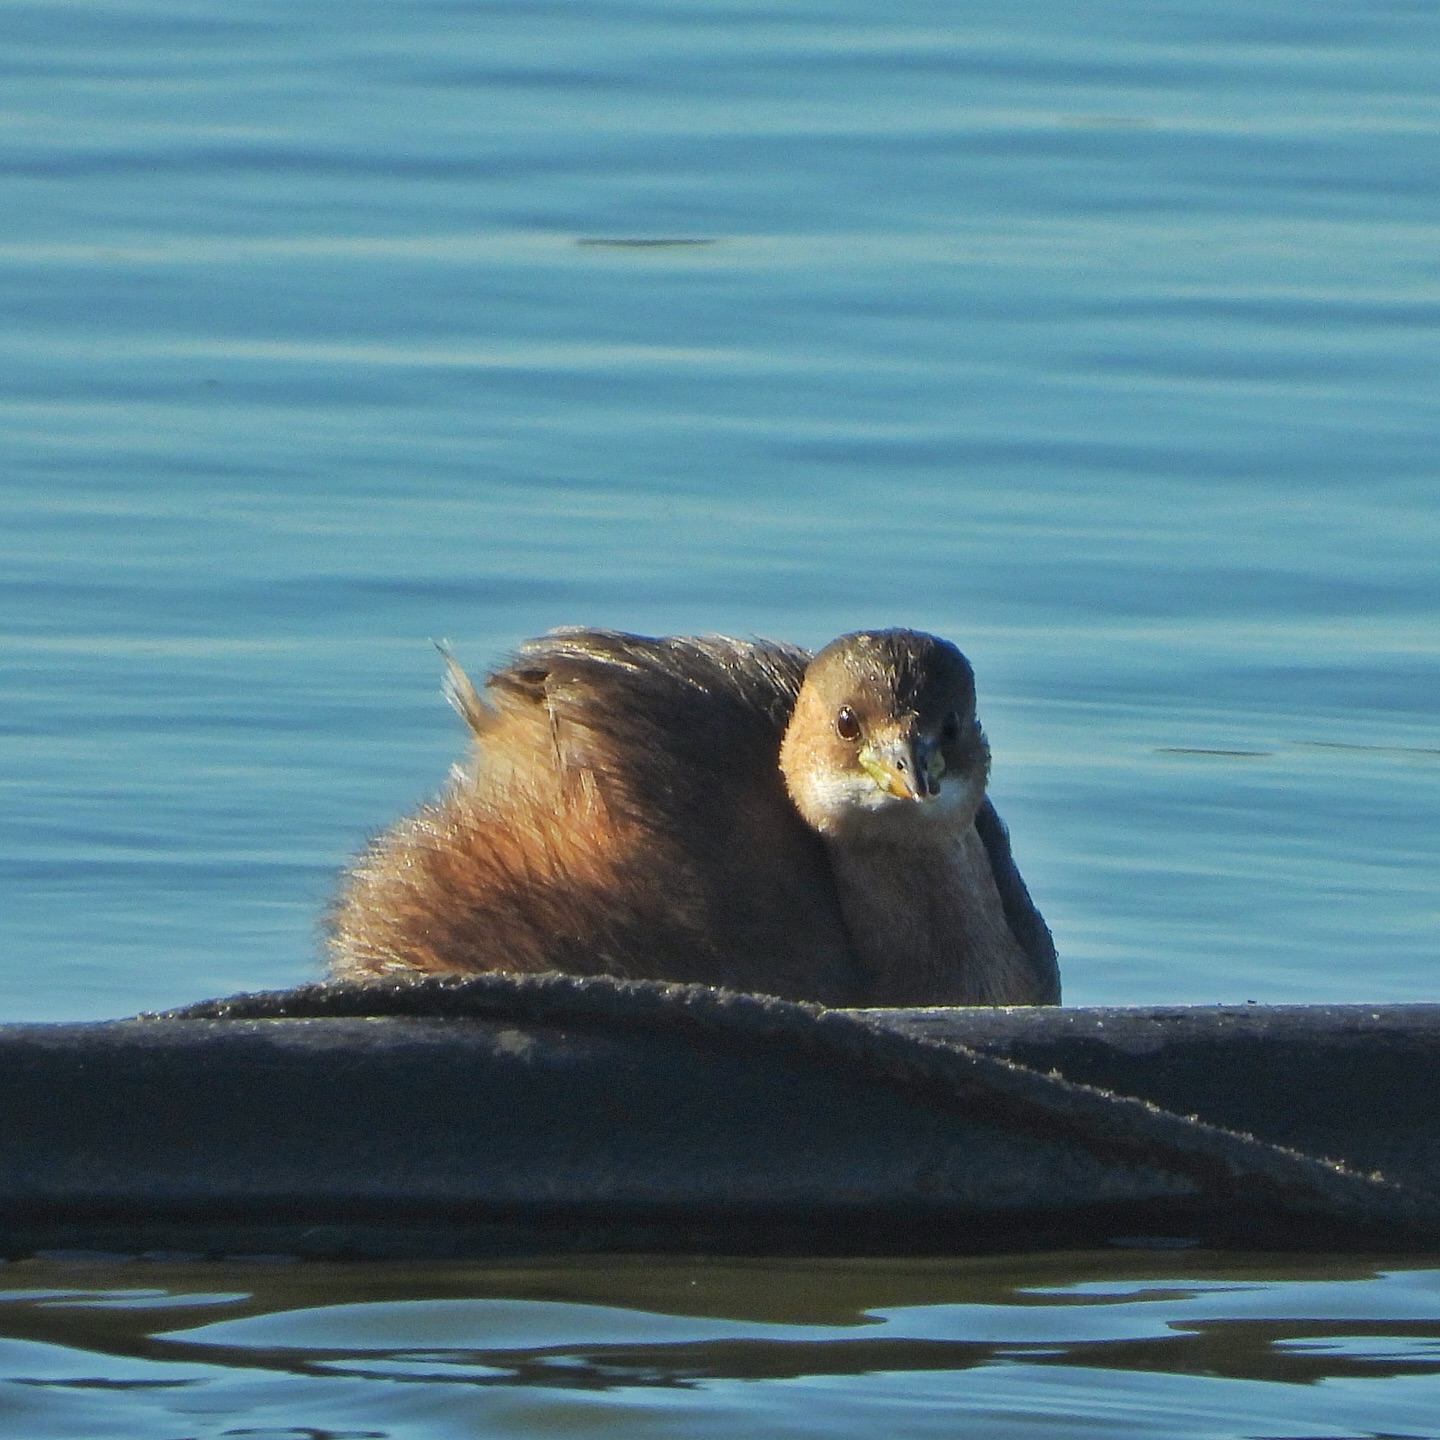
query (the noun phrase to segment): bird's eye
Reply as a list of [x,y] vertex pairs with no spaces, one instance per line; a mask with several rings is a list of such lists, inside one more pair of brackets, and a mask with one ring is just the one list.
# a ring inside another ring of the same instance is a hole
[[844,706],[837,713],[835,723],[836,730],[841,739],[852,740],[858,738],[861,732],[861,725],[852,707]]
[[947,714],[942,725],[940,738],[943,744],[951,744],[959,738],[960,730],[960,721],[958,715],[952,711]]

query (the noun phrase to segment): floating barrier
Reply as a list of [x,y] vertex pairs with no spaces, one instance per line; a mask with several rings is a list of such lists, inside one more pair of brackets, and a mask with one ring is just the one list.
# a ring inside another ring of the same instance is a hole
[[1113,1244],[1348,1249],[1440,1249],[1440,1005],[831,1010],[692,986],[562,976],[478,976],[304,986],[106,1023],[0,1026],[0,1252],[12,1258],[51,1251],[376,1258],[668,1250],[720,1254],[948,1254]]

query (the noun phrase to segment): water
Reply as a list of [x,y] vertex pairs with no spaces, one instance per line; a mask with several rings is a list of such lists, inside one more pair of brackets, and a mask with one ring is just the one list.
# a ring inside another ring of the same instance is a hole
[[1085,1254],[1060,1260],[771,1263],[636,1260],[426,1271],[374,1267],[17,1264],[0,1296],[5,1432],[29,1436],[310,1437],[314,1440],[395,1440],[452,1435],[699,1436],[983,1435],[1001,1437],[1434,1436],[1440,1407],[1440,1272],[1352,1262],[1171,1259],[1164,1264]]
[[[437,696],[436,637],[474,670],[552,623],[771,634],[811,644],[860,625],[914,624],[952,636],[974,659],[996,760],[993,789],[1077,1003],[1434,999],[1440,846],[1440,511],[1436,505],[1440,217],[1435,188],[1437,12],[1424,3],[1036,3],[1009,7],[690,0],[309,5],[260,0],[0,3],[5,134],[0,215],[0,640],[0,1015],[41,1021],[117,1014],[317,975],[315,924],[345,854],[439,783],[461,737]],[[1258,1263],[1259,1285],[1117,1303],[1079,1259],[1050,1262],[1070,1330],[1018,1329],[1020,1353],[984,1349],[993,1314],[1037,1316],[1032,1299],[914,1299],[944,1353],[918,1364],[908,1322],[862,1320],[884,1295],[821,1265],[769,1274],[760,1289],[818,1296],[794,1324],[888,1327],[884,1363],[846,1338],[665,1327],[655,1316],[691,1314],[681,1271],[641,1295],[561,1274],[554,1295],[623,1310],[634,1362],[573,1358],[570,1310],[523,1312],[528,1343],[561,1356],[462,1379],[476,1312],[437,1311],[433,1275],[392,1304],[371,1272],[319,1275],[300,1310],[276,1281],[150,1278],[165,1294],[239,1287],[296,1347],[343,1361],[283,1364],[256,1338],[154,1350],[152,1309],[13,1300],[0,1435],[543,1432],[951,1433],[958,1414],[990,1434],[1435,1434],[1433,1281],[1404,1267],[1344,1280],[1386,1323],[1276,1330],[1314,1292],[1306,1275]],[[343,1298],[385,1342],[384,1379],[335,1317]],[[467,1303],[518,1297],[489,1271],[444,1280]],[[1197,1326],[1172,1343],[1109,1324],[1118,1312]],[[750,1300],[699,1308],[752,1326]],[[1141,1272],[1162,1289],[1185,1272],[1168,1259]],[[107,1349],[117,1313],[136,1353]]]

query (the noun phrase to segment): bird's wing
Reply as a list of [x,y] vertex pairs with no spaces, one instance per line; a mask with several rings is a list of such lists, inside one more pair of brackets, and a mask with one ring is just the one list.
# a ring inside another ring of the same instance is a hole
[[976,815],[975,827],[985,848],[1009,927],[1034,967],[1039,995],[1036,1003],[1056,1004],[1060,1003],[1060,977],[1056,950],[1048,927],[1032,900],[1012,856],[1008,831],[988,797]]
[[487,691],[497,708],[540,705],[547,711],[556,740],[556,758],[563,766],[588,769],[617,782],[644,776],[695,801],[720,786],[737,764],[763,762],[771,768],[809,657],[805,651],[772,642],[746,642],[718,636],[650,638],[606,630],[566,628],[523,644],[509,663],[488,676]]
[[631,870],[668,895],[667,910],[684,902],[695,917],[691,928],[725,964],[707,977],[736,987],[841,1002],[856,991],[851,962],[824,844],[804,823],[787,794],[779,766],[780,743],[810,656],[793,646],[715,636],[653,639],[609,631],[564,629],[524,644],[509,665],[489,676],[487,695],[501,714],[544,707],[550,718],[562,788],[576,775],[594,784],[618,835],[631,837]]

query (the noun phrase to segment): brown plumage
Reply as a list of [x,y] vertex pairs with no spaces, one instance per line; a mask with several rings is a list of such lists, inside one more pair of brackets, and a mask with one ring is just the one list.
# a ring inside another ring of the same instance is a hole
[[483,698],[448,656],[447,695],[470,727],[476,744],[441,796],[379,836],[355,862],[329,919],[332,968],[344,976],[411,971],[563,971],[702,982],[831,1004],[1054,1003],[1060,996],[1053,946],[1010,858],[1007,835],[984,794],[990,752],[975,716],[972,669],[954,645],[914,631],[894,630],[846,635],[814,656],[788,645],[713,637],[652,639],[607,631],[564,629],[524,644],[510,664],[490,675]]

